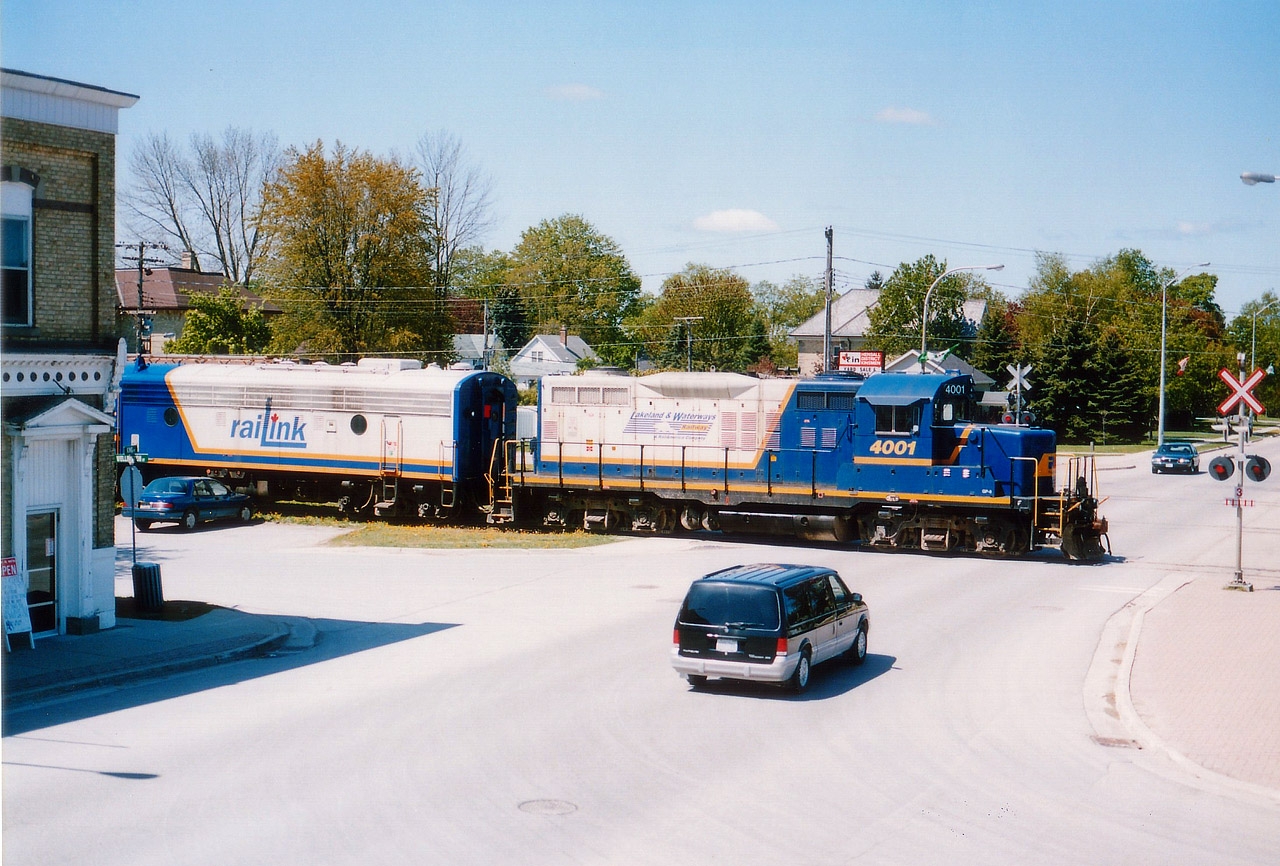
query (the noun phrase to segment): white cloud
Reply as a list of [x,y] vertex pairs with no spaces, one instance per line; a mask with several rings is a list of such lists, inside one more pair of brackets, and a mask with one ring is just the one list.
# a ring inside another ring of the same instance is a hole
[[726,233],[751,232],[768,232],[777,231],[779,227],[775,222],[757,211],[745,209],[727,209],[715,211],[696,218],[692,224],[699,231]]
[[1215,233],[1215,227],[1209,223],[1195,223],[1187,221],[1178,221],[1176,229],[1178,234],[1182,236],[1203,236]]
[[603,99],[605,95],[603,91],[585,84],[577,83],[571,83],[548,88],[547,94],[550,98],[561,101],[576,102],[583,102],[599,100]]
[[875,120],[882,123],[929,126],[936,125],[934,118],[926,112],[910,108],[888,107],[878,112],[875,116]]

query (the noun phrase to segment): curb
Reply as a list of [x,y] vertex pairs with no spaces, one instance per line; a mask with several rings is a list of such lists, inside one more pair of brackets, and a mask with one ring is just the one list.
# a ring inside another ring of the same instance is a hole
[[[194,652],[177,657],[148,662],[144,659],[134,666],[87,674],[76,678],[41,684],[15,690],[4,695],[7,708],[22,707],[61,697],[73,692],[119,685],[213,666],[269,652],[290,642],[293,631],[288,623],[277,622],[274,632],[246,643],[239,639],[230,639],[196,647]],[[299,644],[298,649],[307,648]]]
[[[1155,734],[1140,717],[1133,703],[1130,687],[1132,672],[1145,615],[1170,596],[1192,582],[1184,574],[1170,574],[1158,583],[1129,601],[1106,622],[1085,681],[1085,709],[1095,733],[1093,739],[1101,746],[1134,748],[1165,756],[1174,766],[1161,774],[1171,779],[1216,795],[1241,797],[1273,805],[1280,804],[1280,790],[1230,777],[1199,765]],[[1149,767],[1159,773],[1161,768]]]

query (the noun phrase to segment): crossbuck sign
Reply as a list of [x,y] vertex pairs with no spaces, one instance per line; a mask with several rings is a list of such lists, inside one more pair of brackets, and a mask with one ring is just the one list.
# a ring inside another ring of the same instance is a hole
[[1265,411],[1263,406],[1251,392],[1254,387],[1265,377],[1266,373],[1260,369],[1255,369],[1251,375],[1244,379],[1239,379],[1231,372],[1224,368],[1219,371],[1219,378],[1234,391],[1218,408],[1219,414],[1226,415],[1238,404],[1242,402],[1256,413],[1261,415]]

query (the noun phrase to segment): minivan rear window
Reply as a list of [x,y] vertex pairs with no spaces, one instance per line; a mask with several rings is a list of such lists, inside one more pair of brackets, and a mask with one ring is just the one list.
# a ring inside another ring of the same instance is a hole
[[777,595],[772,588],[752,585],[705,582],[697,582],[691,586],[680,614],[680,623],[703,625],[733,626],[776,630],[780,624]]

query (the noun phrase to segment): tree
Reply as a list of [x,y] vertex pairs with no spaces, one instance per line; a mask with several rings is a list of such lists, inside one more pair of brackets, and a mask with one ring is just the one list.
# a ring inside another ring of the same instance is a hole
[[532,331],[518,287],[506,282],[512,267],[510,256],[500,251],[486,252],[478,247],[459,250],[454,257],[453,291],[460,296],[485,300],[488,305],[491,332],[496,333],[508,351],[515,352],[532,338]]
[[1001,299],[994,299],[988,302],[988,307],[975,336],[971,361],[976,368],[999,382],[1005,381],[1008,376],[1007,366],[1018,362],[1021,351],[1017,328],[1017,306]]
[[634,360],[635,348],[627,342],[622,323],[639,309],[641,283],[615,241],[602,234],[580,215],[566,214],[525,230],[511,255],[505,283],[518,289],[526,318],[541,333],[557,332],[561,326],[579,334],[607,363],[624,365]]
[[467,163],[461,143],[448,133],[423,134],[416,146],[417,162],[425,187],[435,190],[430,209],[427,236],[438,297],[445,297],[451,289],[459,255],[468,248],[476,244],[491,227],[491,181]]
[[[1037,259],[1037,271],[1017,313],[1017,329],[1026,350],[1042,358],[1033,377],[1042,391],[1036,404],[1046,417],[1056,419],[1052,426],[1076,438],[1099,434],[1104,410],[1107,414],[1108,435],[1131,436],[1155,426],[1159,399],[1161,318],[1164,313],[1166,340],[1166,425],[1187,425],[1196,417],[1212,414],[1215,366],[1227,351],[1222,342],[1223,326],[1213,294],[1216,281],[1208,274],[1193,275],[1174,285],[1168,285],[1177,274],[1171,269],[1155,267],[1139,250],[1126,249],[1073,273],[1062,256],[1042,253]],[[1085,402],[1077,411],[1054,406],[1044,395],[1055,394],[1072,401],[1078,388]],[[1117,425],[1115,412],[1139,419],[1141,423]],[[1185,376],[1174,375],[1174,366],[1180,358],[1188,358]],[[1060,366],[1070,360],[1088,365],[1081,371]],[[1063,340],[1080,341],[1073,353],[1062,346]]]
[[275,136],[229,127],[219,140],[208,134],[193,134],[186,152],[173,143],[166,134],[149,134],[135,147],[131,159],[133,184],[120,195],[134,232],[155,237],[192,254],[193,267],[201,269],[201,258],[216,265],[228,282],[245,286],[254,278],[261,254],[261,238],[256,220],[264,183],[271,178],[279,164],[280,152]]
[[180,337],[166,344],[165,351],[186,354],[253,354],[263,352],[270,342],[271,332],[260,306],[246,304],[245,298],[233,287],[225,286],[216,294],[199,293],[190,295],[188,302],[189,307]]
[[[902,263],[895,269],[881,289],[878,303],[869,311],[868,344],[884,351],[888,357],[897,356],[920,346],[923,303],[930,285],[947,270],[946,262],[939,262],[930,254],[912,263]],[[988,285],[985,281],[969,272],[961,272],[950,276],[938,283],[929,297],[927,336],[933,351],[946,347],[958,346],[957,354],[967,357],[969,353],[967,342],[972,336],[971,325],[965,318],[963,308],[964,301]]]
[[642,335],[655,361],[668,368],[683,369],[691,363],[694,369],[705,370],[742,371],[770,354],[766,328],[746,280],[733,272],[700,264],[689,264],[683,271],[665,279],[659,299],[634,322],[635,333]]
[[276,327],[276,348],[288,353],[303,345],[312,353],[335,354],[347,359],[370,353],[446,354],[452,350],[452,327],[444,301],[433,293],[429,250],[426,240],[432,198],[412,167],[337,144],[329,157],[320,141],[301,151],[290,148],[284,165],[264,192],[262,227],[270,248],[263,270],[274,284],[285,312]]
[[1272,291],[1266,291],[1258,300],[1247,302],[1228,328],[1229,338],[1235,350],[1246,354],[1246,368],[1271,370],[1253,392],[1267,409],[1269,415],[1275,415],[1280,407],[1280,376],[1275,371],[1280,368],[1280,298]]
[[802,275],[795,275],[780,287],[768,281],[762,281],[752,286],[752,292],[769,341],[769,354],[774,364],[785,367],[794,367],[797,363],[797,349],[790,337],[790,331],[823,309],[825,302],[825,288],[821,281]]

